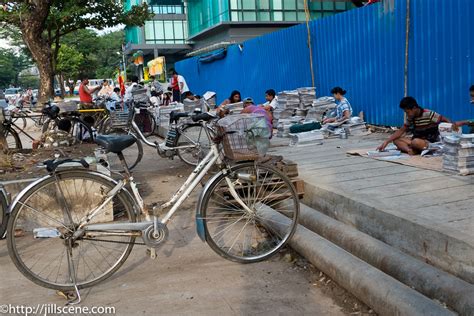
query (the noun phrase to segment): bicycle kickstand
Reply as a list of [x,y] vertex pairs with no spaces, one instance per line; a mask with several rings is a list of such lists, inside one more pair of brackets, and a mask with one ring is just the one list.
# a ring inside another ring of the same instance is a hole
[[74,263],[72,257],[72,245],[70,245],[67,250],[68,254],[68,263],[69,273],[73,282],[76,296],[76,298],[74,301],[71,297],[71,300],[67,294],[67,298],[68,296],[66,306],[76,305],[80,303],[81,302],[81,298],[79,290],[77,286],[77,283],[75,270]]

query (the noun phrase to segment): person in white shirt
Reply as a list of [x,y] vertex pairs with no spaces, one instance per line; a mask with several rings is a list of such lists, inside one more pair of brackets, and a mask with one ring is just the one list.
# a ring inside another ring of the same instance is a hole
[[124,97],[124,101],[125,103],[129,103],[133,101],[133,97],[132,92],[138,84],[139,79],[138,78],[137,76],[131,76],[131,84],[126,88]]
[[262,105],[267,111],[272,112],[275,110],[278,105],[278,99],[277,99],[275,90],[271,89],[270,89],[265,92],[265,98],[267,102],[266,102]]
[[190,91],[189,87],[188,86],[184,77],[178,74],[177,75],[178,84],[181,96],[181,100],[184,100],[185,96],[186,93]]

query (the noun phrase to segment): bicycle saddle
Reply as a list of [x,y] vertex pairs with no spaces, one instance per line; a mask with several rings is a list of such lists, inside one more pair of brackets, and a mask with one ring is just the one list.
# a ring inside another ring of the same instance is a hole
[[132,145],[136,142],[136,138],[134,136],[130,135],[98,135],[95,139],[96,143],[101,146],[108,152],[116,153],[116,154],[121,152]]

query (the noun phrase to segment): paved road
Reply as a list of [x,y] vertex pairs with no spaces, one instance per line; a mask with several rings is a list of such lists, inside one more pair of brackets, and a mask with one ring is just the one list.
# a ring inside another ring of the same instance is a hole
[[[341,305],[336,304],[323,288],[314,285],[314,279],[310,278],[307,272],[282,259],[283,253],[269,261],[256,264],[246,265],[236,264],[221,258],[196,236],[193,216],[196,194],[192,194],[170,226],[170,239],[159,251],[157,260],[153,260],[146,256],[144,246],[137,246],[123,267],[109,280],[89,290],[83,291],[83,306],[114,306],[118,315],[139,315],[143,314],[164,315],[265,315],[269,314],[314,315],[344,315]],[[0,240],[0,304],[33,305],[44,303],[63,305],[65,301],[52,290],[44,289],[30,282],[19,273],[12,264],[8,255],[5,240]],[[181,183],[189,169],[183,169],[181,161],[171,161],[158,158],[152,149],[146,150],[145,160],[138,166],[135,174],[147,202],[166,198]]]

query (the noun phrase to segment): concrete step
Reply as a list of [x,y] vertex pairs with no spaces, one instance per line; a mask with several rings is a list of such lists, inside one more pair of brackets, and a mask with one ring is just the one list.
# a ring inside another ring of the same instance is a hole
[[[363,196],[349,192],[342,192],[327,185],[316,185],[305,182],[305,192],[304,203],[313,208],[331,217],[351,226],[412,256],[452,274],[470,283],[474,283],[474,245],[471,238],[458,231],[437,230],[428,218],[423,220],[406,213],[401,213],[393,209],[393,204],[386,203],[385,205],[371,196]],[[444,214],[448,206],[444,205],[430,206],[433,216],[438,212]],[[394,203],[401,206],[408,201],[402,199],[399,203]],[[424,203],[429,203],[429,198],[423,198]],[[470,202],[463,207],[473,207]]]

